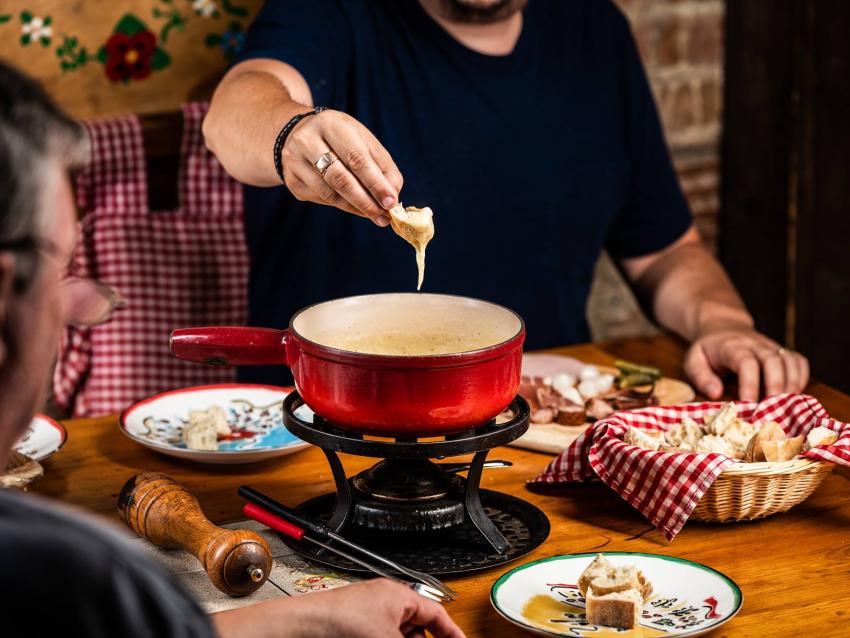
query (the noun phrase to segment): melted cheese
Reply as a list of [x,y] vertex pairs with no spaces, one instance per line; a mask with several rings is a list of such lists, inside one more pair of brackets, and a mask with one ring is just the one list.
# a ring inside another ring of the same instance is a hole
[[433,214],[430,208],[426,207],[421,209],[413,207],[405,208],[398,204],[389,210],[391,226],[394,231],[413,246],[416,252],[416,259],[418,270],[418,279],[417,290],[420,290],[424,280],[425,266],[425,252],[427,244],[434,236]]
[[320,341],[323,345],[352,352],[397,356],[422,356],[460,353],[490,347],[502,341],[500,333],[486,328],[468,326],[451,331],[446,330],[434,331],[417,331],[401,330],[363,333],[356,331],[341,334],[334,331],[320,336]]

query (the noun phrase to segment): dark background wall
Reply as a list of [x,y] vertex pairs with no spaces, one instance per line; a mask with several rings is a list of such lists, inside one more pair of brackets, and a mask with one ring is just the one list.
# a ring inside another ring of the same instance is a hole
[[726,20],[725,111],[722,162],[722,199],[719,230],[719,253],[755,316],[760,329],[809,356],[815,376],[850,392],[848,320],[850,313],[850,130],[850,4],[844,0],[774,0],[767,11],[763,0],[737,0],[728,4]]

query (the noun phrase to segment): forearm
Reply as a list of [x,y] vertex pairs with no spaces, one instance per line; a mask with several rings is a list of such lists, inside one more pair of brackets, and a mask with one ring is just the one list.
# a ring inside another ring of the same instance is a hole
[[699,243],[686,243],[676,247],[663,255],[644,272],[635,283],[640,293],[649,301],[656,319],[660,324],[690,341],[715,330],[753,327],[753,319],[722,267],[712,255]]
[[286,86],[273,74],[259,70],[248,70],[225,78],[216,90],[212,100],[209,112],[203,123],[203,132],[207,147],[213,152],[230,175],[241,182],[257,186],[272,186],[281,184],[274,167],[274,143],[279,130],[293,116],[311,108],[293,100]]
[[312,622],[314,632],[323,627],[320,617],[310,618],[311,605],[298,605],[299,600],[285,597],[212,614],[210,616],[219,638],[296,638],[311,635],[309,629]]

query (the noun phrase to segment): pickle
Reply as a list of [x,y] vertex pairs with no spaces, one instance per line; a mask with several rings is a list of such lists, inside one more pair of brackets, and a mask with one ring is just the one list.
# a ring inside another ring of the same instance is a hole
[[621,360],[617,360],[614,365],[621,372],[622,376],[626,376],[636,374],[647,376],[654,380],[661,378],[661,373],[660,369],[651,366],[641,365]]
[[655,384],[656,378],[650,375],[641,373],[631,373],[629,374],[622,374],[618,380],[618,387],[621,389],[626,389],[638,386]]

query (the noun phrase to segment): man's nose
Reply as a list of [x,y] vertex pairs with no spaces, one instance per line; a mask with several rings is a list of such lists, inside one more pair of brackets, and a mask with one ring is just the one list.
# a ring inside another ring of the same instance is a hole
[[104,283],[91,279],[75,277],[69,277],[61,282],[61,312],[66,324],[81,327],[94,326],[108,321],[115,311],[126,306],[126,301],[115,289]]

